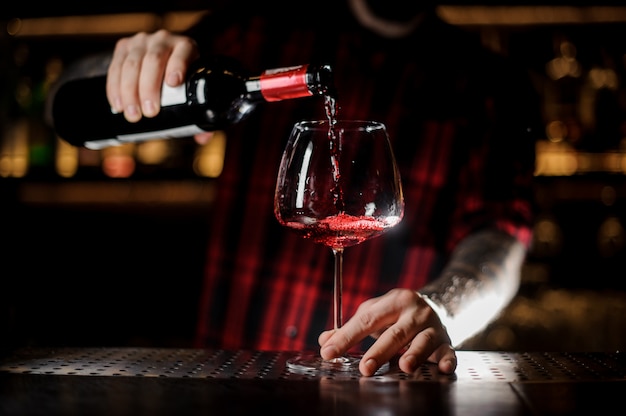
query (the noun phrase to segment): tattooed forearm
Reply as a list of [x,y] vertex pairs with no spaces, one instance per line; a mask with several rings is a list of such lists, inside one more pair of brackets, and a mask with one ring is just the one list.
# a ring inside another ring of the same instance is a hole
[[[455,331],[460,334],[455,341],[460,342],[486,325],[489,320],[493,319],[515,294],[519,286],[519,273],[526,251],[524,246],[508,234],[495,230],[486,230],[468,237],[456,249],[450,261],[438,279],[421,289],[419,292],[435,304],[446,326],[464,326],[463,330]],[[475,316],[479,311],[482,316]]]

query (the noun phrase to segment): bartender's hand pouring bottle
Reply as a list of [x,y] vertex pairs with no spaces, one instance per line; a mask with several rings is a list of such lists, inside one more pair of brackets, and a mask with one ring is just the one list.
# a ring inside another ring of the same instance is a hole
[[161,99],[161,109],[157,116],[151,118],[145,117],[134,123],[128,122],[122,113],[113,112],[106,97],[106,75],[67,81],[59,86],[53,98],[52,107],[53,126],[58,136],[72,145],[98,149],[125,143],[167,138],[188,137],[206,131],[214,131],[243,120],[260,103],[320,95],[334,95],[332,80],[332,68],[328,65],[304,65],[266,70],[261,74],[249,75],[237,62],[223,58],[216,58],[210,61],[200,61],[193,66],[186,80],[181,86],[173,88],[164,84]]

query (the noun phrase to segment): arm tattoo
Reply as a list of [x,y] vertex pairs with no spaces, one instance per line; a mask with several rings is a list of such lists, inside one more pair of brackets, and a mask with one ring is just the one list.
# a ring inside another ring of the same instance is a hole
[[453,253],[450,261],[442,272],[440,277],[419,291],[424,296],[438,306],[444,309],[449,319],[454,319],[471,303],[494,297],[502,299],[505,304],[513,297],[519,286],[519,278],[520,268],[526,252],[525,247],[513,237],[503,232],[496,230],[486,230],[471,235],[461,242]]

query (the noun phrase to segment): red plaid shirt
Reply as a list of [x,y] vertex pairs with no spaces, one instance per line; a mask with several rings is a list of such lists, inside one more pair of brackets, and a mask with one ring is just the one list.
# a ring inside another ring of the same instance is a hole
[[[496,227],[516,236],[525,244],[530,243],[532,218],[531,185],[534,162],[534,128],[538,126],[538,114],[531,87],[524,73],[481,49],[473,40],[433,18],[424,22],[417,36],[401,41],[386,41],[366,33],[346,16],[310,25],[306,22],[244,20],[240,14],[241,24],[227,25],[227,19],[215,18],[197,38],[206,51],[237,57],[246,67],[256,70],[320,61],[328,62],[334,67],[339,96],[340,118],[375,119],[386,123],[401,170],[406,203],[405,216],[401,224],[386,235],[347,249],[344,254],[343,312],[346,320],[364,300],[381,295],[395,287],[418,289],[437,276],[454,246],[471,231],[485,227]],[[200,299],[196,346],[282,350],[316,349],[319,332],[332,327],[333,256],[330,249],[299,237],[279,225],[273,214],[274,185],[282,152],[294,121],[305,118],[324,118],[323,101],[317,97],[264,104],[250,118],[226,131],[228,137],[226,158],[211,216],[204,283]]]

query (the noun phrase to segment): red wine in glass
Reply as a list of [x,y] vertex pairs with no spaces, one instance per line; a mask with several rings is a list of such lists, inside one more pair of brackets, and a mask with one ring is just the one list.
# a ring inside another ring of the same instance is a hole
[[[341,303],[343,252],[345,248],[359,244],[381,235],[401,221],[405,209],[400,176],[385,125],[377,121],[337,120],[332,113],[328,120],[302,121],[294,125],[282,158],[276,185],[274,211],[279,222],[303,237],[331,248],[335,258],[334,283],[334,328],[339,329],[343,324]],[[325,361],[318,355],[304,353],[287,361],[288,368],[296,372],[341,371],[358,371],[359,356],[349,355]]]

